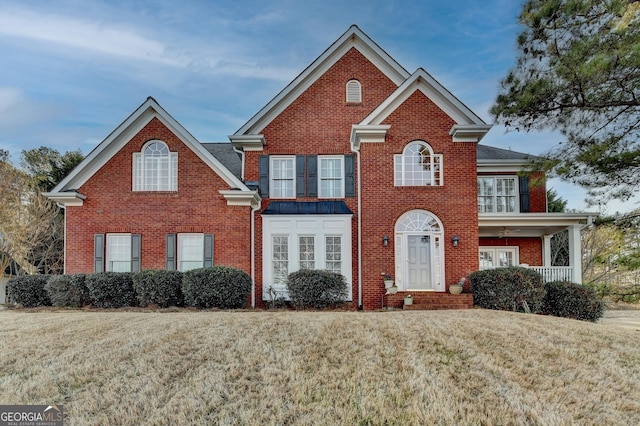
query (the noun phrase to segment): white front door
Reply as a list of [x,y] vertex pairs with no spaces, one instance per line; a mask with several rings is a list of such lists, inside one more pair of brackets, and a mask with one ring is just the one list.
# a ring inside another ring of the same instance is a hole
[[419,235],[407,235],[407,266],[408,290],[434,290],[432,277],[431,256],[432,248],[431,250],[432,238],[428,235],[421,236]]

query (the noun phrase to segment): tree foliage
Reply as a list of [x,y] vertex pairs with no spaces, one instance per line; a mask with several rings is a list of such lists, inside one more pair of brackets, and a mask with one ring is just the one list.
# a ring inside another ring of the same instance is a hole
[[620,0],[527,0],[518,19],[524,27],[517,39],[518,57],[515,65],[501,82],[501,89],[491,111],[497,121],[510,129],[527,131],[545,129],[558,130],[566,140],[549,153],[543,165],[546,170],[564,179],[588,188],[593,199],[614,197],[627,200],[638,187],[640,168],[640,6],[640,1]]
[[30,150],[22,150],[22,156],[21,165],[26,172],[31,176],[44,193],[51,190],[79,164],[84,158],[80,151],[68,151],[63,154],[52,148],[41,146],[42,147]]

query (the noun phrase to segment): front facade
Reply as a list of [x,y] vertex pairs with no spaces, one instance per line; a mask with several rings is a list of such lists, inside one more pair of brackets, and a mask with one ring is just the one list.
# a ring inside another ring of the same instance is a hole
[[[224,144],[201,144],[150,97],[48,195],[66,208],[66,273],[155,269],[185,270],[212,265],[227,265],[245,270],[253,277],[252,306],[260,307],[273,297],[286,297],[286,275],[302,268],[331,270],[343,274],[350,285],[349,299],[354,307],[377,310],[386,300],[382,275],[392,275],[400,293],[445,293],[449,286],[478,268],[523,264],[579,279],[579,227],[588,215],[547,215],[545,188],[518,174],[528,160],[525,155],[477,144],[490,127],[421,68],[410,74],[357,27],[353,26]],[[549,243],[552,234],[569,228],[574,264],[562,270],[550,268]]]

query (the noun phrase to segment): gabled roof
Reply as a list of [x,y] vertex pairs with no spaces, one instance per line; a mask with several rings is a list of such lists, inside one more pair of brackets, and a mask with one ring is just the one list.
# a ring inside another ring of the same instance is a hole
[[355,25],[352,25],[346,32],[327,49],[299,75],[279,93],[264,107],[233,135],[258,134],[279,114],[287,108],[293,101],[316,81],[350,49],[355,48],[377,67],[393,82],[397,85],[402,84],[410,75],[404,68]]
[[478,144],[477,147],[477,160],[515,160],[528,161],[533,160],[540,159],[540,157],[518,152],[495,147],[490,146],[486,145]]
[[202,143],[206,150],[212,154],[216,158],[235,176],[239,179],[241,179],[242,173],[242,162],[240,154],[233,150],[233,145],[228,142],[217,142],[213,143]]
[[204,162],[232,188],[237,188],[245,191],[249,190],[242,181],[215,157],[179,123],[159,105],[155,99],[148,97],[145,102],[141,105],[95,148],[87,156],[84,160],[47,195],[53,199],[59,199],[68,198],[70,194],[77,199],[79,195],[76,191],[124,146],[146,125],[154,118],[158,119],[169,129]]
[[485,127],[487,131],[491,126],[487,125],[484,121],[459,100],[422,68],[419,68],[408,78],[384,101],[358,124],[363,125],[379,125],[397,108],[416,91],[419,90],[433,102],[450,117],[457,125],[471,125]]

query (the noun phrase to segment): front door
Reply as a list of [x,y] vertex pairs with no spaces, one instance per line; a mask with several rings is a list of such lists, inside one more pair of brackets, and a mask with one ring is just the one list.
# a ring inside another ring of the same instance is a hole
[[408,281],[407,290],[434,290],[432,279],[431,256],[431,236],[425,235],[407,235],[407,242],[408,246],[407,253],[407,273]]

